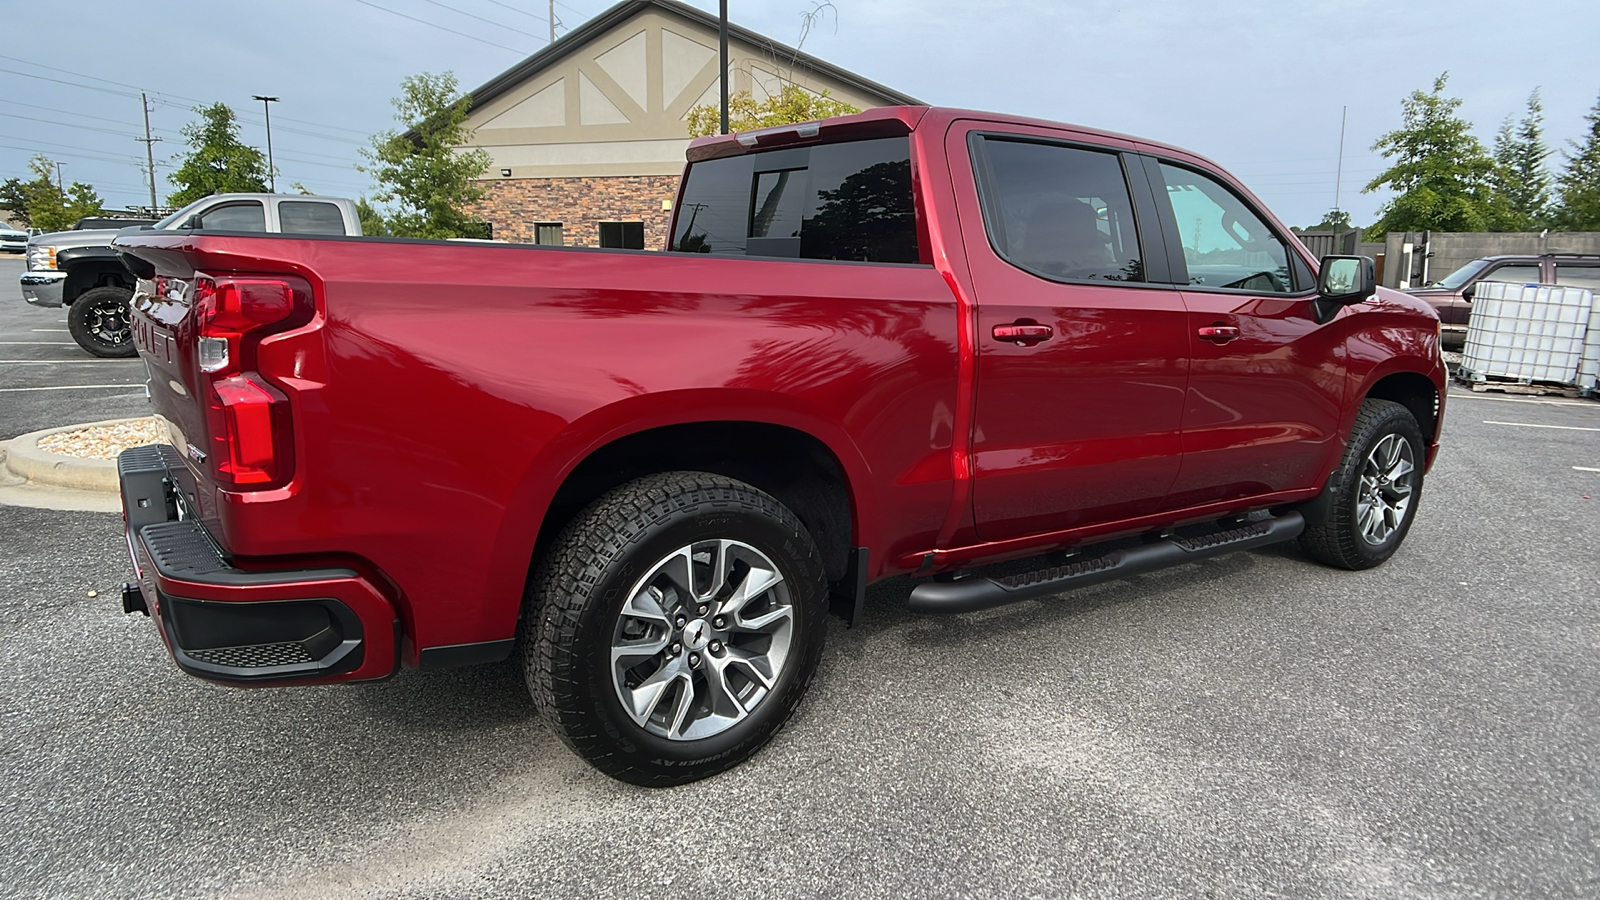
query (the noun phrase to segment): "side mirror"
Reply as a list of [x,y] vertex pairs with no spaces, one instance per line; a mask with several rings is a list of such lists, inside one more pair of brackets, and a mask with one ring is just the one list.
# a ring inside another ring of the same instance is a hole
[[202,230],[202,225],[199,215],[195,215],[190,217],[177,227],[181,230]]
[[1322,258],[1317,284],[1318,293],[1325,300],[1344,305],[1350,305],[1362,302],[1374,295],[1376,287],[1375,262],[1371,257],[1359,256],[1326,256]]
[[1470,303],[1475,295],[1476,284],[1468,286],[1464,289],[1461,295],[1464,300]]

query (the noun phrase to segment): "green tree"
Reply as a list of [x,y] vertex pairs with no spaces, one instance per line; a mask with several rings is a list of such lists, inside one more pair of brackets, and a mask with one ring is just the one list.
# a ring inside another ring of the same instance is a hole
[[356,202],[356,210],[363,234],[367,236],[385,236],[390,234],[387,223],[381,213],[369,202],[365,196],[360,196]]
[[104,211],[103,201],[91,185],[74,181],[65,192],[55,180],[57,170],[53,161],[42,155],[30,159],[29,168],[34,177],[27,182],[14,177],[0,184],[0,207],[8,210],[12,218],[25,227],[36,227],[48,232],[70,229],[78,220],[86,216],[101,215]]
[[1303,232],[1331,232],[1341,233],[1352,229],[1351,217],[1348,211],[1338,209],[1334,209],[1327,212],[1321,221],[1313,225],[1302,228],[1291,229]]
[[181,129],[190,149],[180,157],[182,162],[169,179],[180,189],[168,196],[169,205],[180,207],[203,197],[218,193],[267,192],[267,167],[264,153],[243,143],[238,138],[239,127],[234,111],[224,103],[218,102],[194,109],[201,120]]
[[1455,114],[1462,100],[1444,95],[1448,72],[1435,79],[1432,92],[1414,91],[1403,102],[1403,126],[1380,137],[1371,148],[1394,162],[1363,188],[1365,193],[1387,188],[1398,194],[1380,207],[1378,221],[1366,231],[1367,240],[1375,240],[1394,230],[1435,230],[1455,232],[1487,231],[1498,222],[1491,181],[1496,163],[1470,129],[1472,125]]
[[[860,108],[830,98],[826,89],[819,95],[811,93],[793,84],[785,83],[779,92],[758,103],[750,92],[737,92],[729,96],[729,127],[731,131],[741,132],[779,125],[805,122],[860,112]],[[720,129],[720,105],[706,105],[692,108],[688,115],[689,135],[694,136],[716,135]]]
[[1557,226],[1564,230],[1581,231],[1600,231],[1600,99],[1585,117],[1589,124],[1588,133],[1583,143],[1569,142],[1576,153],[1566,152],[1566,166],[1557,181],[1558,205],[1553,217]]
[[479,234],[483,227],[464,211],[466,207],[482,200],[487,193],[479,183],[491,160],[482,148],[463,150],[473,135],[464,125],[470,106],[470,97],[457,96],[458,81],[452,72],[437,75],[425,73],[403,79],[401,95],[393,100],[396,120],[406,127],[406,132],[388,131],[374,136],[372,149],[361,151],[370,164],[360,167],[377,181],[376,199],[396,207],[386,218],[387,232],[396,236],[434,238],[464,237]]
[[1543,140],[1543,113],[1538,88],[1528,98],[1526,115],[1514,127],[1508,115],[1495,139],[1494,152],[1496,167],[1492,180],[1493,187],[1506,206],[1509,217],[1506,230],[1525,230],[1541,227],[1546,223],[1550,207],[1552,178],[1544,162],[1551,152]]

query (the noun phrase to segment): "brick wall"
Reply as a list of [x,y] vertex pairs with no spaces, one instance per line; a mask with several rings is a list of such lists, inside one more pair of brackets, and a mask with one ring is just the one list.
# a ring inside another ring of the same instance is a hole
[[636,221],[644,223],[645,249],[658,250],[665,246],[671,212],[661,206],[675,197],[680,175],[660,176],[588,177],[538,179],[509,178],[484,181],[488,194],[484,202],[468,210],[474,216],[492,223],[494,239],[530,243],[535,241],[535,223],[560,222],[563,226],[563,241],[568,246],[599,247],[599,223],[603,221]]

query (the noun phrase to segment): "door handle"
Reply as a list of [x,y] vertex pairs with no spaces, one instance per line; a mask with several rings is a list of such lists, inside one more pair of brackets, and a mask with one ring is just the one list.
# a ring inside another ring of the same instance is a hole
[[1202,339],[1220,344],[1228,342],[1240,337],[1240,328],[1233,326],[1215,325],[1198,328],[1198,336]]
[[992,333],[996,340],[1014,343],[1020,346],[1030,346],[1050,339],[1053,335],[1053,328],[1048,325],[1020,321],[1012,324],[994,326]]

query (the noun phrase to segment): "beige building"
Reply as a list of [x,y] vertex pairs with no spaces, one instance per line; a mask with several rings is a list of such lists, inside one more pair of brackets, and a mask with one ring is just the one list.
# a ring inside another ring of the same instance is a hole
[[[492,224],[495,239],[576,246],[662,247],[688,143],[688,113],[693,107],[719,104],[717,17],[674,0],[625,0],[474,91],[467,126],[475,133],[470,145],[485,149],[492,159],[486,178],[488,198],[473,212]],[[729,36],[730,92],[749,91],[758,102],[778,92],[785,83],[863,108],[921,102],[730,23]]]

